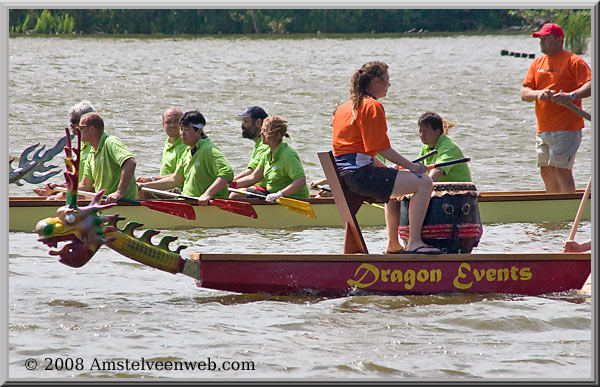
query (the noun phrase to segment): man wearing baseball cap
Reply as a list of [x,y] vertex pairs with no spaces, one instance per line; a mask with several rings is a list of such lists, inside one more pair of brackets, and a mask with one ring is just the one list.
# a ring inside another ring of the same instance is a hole
[[[268,116],[264,109],[259,106],[250,106],[241,114],[236,116],[236,119],[242,121],[241,127],[242,131],[242,137],[255,141],[254,148],[247,168],[242,172],[235,176],[233,181],[228,185],[232,188],[237,188],[237,180],[252,173],[260,163],[264,155],[270,152],[268,145],[262,143],[261,134],[261,130],[264,120]],[[266,186],[266,182],[264,179],[248,190],[258,193],[267,194]],[[229,197],[234,198],[246,197],[246,195],[231,193]]]
[[535,38],[539,38],[541,50],[545,55],[535,59],[531,64],[520,91],[521,100],[528,102],[535,101],[535,112],[537,120],[536,150],[538,167],[548,193],[575,192],[575,184],[572,173],[575,156],[580,144],[584,125],[583,118],[565,106],[571,103],[581,109],[581,99],[591,96],[591,70],[582,58],[563,49],[564,35],[562,28],[554,23],[546,23],[540,30],[531,34]]

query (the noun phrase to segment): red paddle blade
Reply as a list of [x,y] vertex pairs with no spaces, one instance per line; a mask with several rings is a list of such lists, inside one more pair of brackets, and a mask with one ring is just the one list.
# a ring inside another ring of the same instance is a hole
[[259,218],[254,208],[250,203],[237,201],[233,200],[217,199],[211,199],[209,204],[216,206],[223,210],[253,218]]
[[152,200],[150,201],[140,201],[140,205],[145,206],[151,209],[187,219],[192,220],[196,220],[196,214],[193,207],[186,203],[169,202],[156,200]]
[[33,192],[39,196],[44,197],[50,196],[52,193],[44,188],[32,188]]

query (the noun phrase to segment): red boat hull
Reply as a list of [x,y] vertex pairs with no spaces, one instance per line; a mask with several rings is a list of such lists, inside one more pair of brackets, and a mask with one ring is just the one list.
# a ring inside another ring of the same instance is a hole
[[534,295],[580,289],[590,274],[591,266],[590,254],[559,254],[541,253],[537,254],[470,254],[420,255],[368,255],[356,254],[334,255],[267,255],[193,254],[191,258],[199,262],[200,275],[199,286],[215,289],[243,293],[292,294],[311,294],[327,296],[341,296],[355,294],[409,295],[464,292],[477,293],[498,293]]

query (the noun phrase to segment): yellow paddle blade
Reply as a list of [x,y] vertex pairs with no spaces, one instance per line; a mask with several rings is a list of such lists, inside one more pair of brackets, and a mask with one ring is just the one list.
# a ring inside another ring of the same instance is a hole
[[303,201],[293,199],[284,197],[280,198],[276,200],[276,204],[277,203],[284,206],[290,210],[312,218],[316,218],[316,215],[310,203]]

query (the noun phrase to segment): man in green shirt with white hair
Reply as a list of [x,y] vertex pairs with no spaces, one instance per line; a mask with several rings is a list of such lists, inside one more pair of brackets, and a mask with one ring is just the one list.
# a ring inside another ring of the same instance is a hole
[[[77,135],[79,130],[78,127],[81,117],[87,113],[95,112],[95,109],[89,101],[84,100],[71,107],[68,113],[69,117],[69,124],[74,135]],[[54,194],[53,192],[56,187],[66,188],[67,187],[66,183],[47,183],[45,186],[45,191],[37,191],[38,195],[43,196],[49,195],[45,200],[65,200],[66,196],[66,192],[61,192]],[[78,178],[80,183],[83,177],[83,173],[88,156],[92,147],[89,143],[82,142],[81,146],[79,164],[80,171]]]
[[135,158],[119,138],[104,133],[104,121],[98,113],[87,113],[81,117],[78,128],[81,134],[81,141],[89,142],[92,147],[87,159],[83,172],[83,177],[79,185],[79,190],[97,192],[105,189],[106,203],[116,202],[122,198],[131,199],[137,199],[137,189],[134,176],[136,164]]

